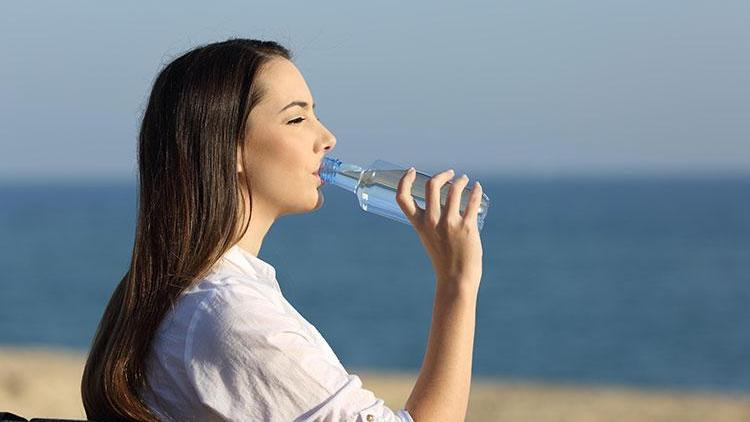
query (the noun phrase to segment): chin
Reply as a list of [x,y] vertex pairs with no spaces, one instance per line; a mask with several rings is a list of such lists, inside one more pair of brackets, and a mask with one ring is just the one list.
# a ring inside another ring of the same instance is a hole
[[295,214],[302,214],[312,212],[322,208],[324,201],[324,197],[322,191],[318,188],[316,196],[311,196],[308,201],[304,206],[296,207],[284,213],[284,215]]
[[325,198],[320,188],[318,188],[317,191],[317,198],[316,203],[311,211],[315,211],[321,208],[322,208],[323,205],[325,201]]

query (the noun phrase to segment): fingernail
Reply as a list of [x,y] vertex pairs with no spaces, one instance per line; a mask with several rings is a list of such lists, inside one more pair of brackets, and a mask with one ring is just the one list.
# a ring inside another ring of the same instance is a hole
[[413,167],[411,167],[408,169],[408,173],[411,173],[415,171],[415,168]]
[[451,168],[448,172],[452,174],[454,173],[454,170],[452,169]]

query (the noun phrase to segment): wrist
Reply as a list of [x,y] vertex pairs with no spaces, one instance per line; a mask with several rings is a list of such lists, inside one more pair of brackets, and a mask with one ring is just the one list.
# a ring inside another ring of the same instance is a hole
[[438,279],[436,286],[436,296],[445,299],[468,301],[476,301],[478,294],[479,284],[473,281],[457,279]]

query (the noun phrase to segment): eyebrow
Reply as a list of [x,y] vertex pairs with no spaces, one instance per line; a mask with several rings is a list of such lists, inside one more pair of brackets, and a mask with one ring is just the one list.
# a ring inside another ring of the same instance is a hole
[[[306,108],[310,105],[306,102],[302,101],[293,101],[280,110],[279,113],[280,113],[289,108],[295,106],[299,106],[303,108]],[[315,103],[313,103],[312,106],[313,110],[315,107]]]

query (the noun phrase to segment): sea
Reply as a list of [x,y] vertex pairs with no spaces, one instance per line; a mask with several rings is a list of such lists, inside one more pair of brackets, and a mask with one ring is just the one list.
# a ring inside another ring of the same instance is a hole
[[[630,386],[642,388],[750,392],[750,177],[499,177],[481,180],[491,204],[482,232],[483,274],[479,293],[473,363],[474,376],[534,382]],[[316,212],[280,217],[266,235],[259,257],[274,266],[284,295],[321,332],[346,367],[417,372],[422,362],[430,326],[435,280],[431,263],[413,227],[363,211],[352,193],[330,186],[324,186],[325,206]],[[109,296],[128,268],[134,235],[137,204],[136,182],[34,182],[0,184],[0,346],[52,346],[87,351]]]

